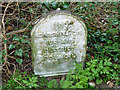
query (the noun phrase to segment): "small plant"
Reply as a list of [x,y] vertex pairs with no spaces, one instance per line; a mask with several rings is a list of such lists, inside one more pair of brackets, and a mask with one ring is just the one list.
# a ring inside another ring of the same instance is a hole
[[17,88],[16,87],[20,88],[24,88],[24,87],[21,83],[21,82],[23,78],[18,69],[16,74],[15,72],[13,76],[10,76],[12,77],[8,80],[9,81],[5,83],[4,88],[11,88],[9,89],[13,88]]
[[47,83],[47,87],[50,88],[58,88],[58,84],[56,80],[54,79],[52,80]]
[[77,68],[73,71],[75,72],[71,71],[69,72],[73,72],[73,74],[69,73],[66,77],[66,80],[65,81],[61,80],[60,83],[61,87],[64,88],[88,88],[88,81],[89,77],[87,75],[85,70],[82,70],[82,64],[78,64],[76,63],[75,67]]
[[35,87],[36,88],[40,86],[37,84],[38,80],[37,79],[39,78],[35,77],[28,77],[28,80],[22,80],[23,83],[30,88]]
[[118,70],[117,69],[119,68],[118,65],[112,64],[113,63],[109,61],[112,59],[93,59],[95,60],[91,60],[91,61],[86,63],[87,65],[86,64],[87,69],[86,67],[86,72],[90,72],[89,76],[89,80],[93,80],[97,83],[95,84],[99,84],[103,82],[104,80],[105,82],[109,80],[114,79],[119,80],[117,79],[118,77]]
[[18,69],[17,71],[18,72],[14,74],[10,79],[9,81],[8,79],[8,81],[4,87],[5,88],[35,88],[40,87],[37,82],[38,82],[38,77],[34,75],[27,75],[26,76],[27,72],[20,73]]
[[83,71],[82,68],[82,64],[77,64],[77,62],[75,66],[76,68],[73,73],[74,74],[68,74],[66,78],[68,78],[65,81],[61,80],[60,83],[61,87],[64,88],[86,88],[90,87],[88,88],[94,88],[88,85],[88,81],[95,81],[96,84],[100,84],[104,81],[107,82],[109,80],[116,80],[116,85],[118,85],[118,69],[119,69],[118,65],[114,64],[111,64],[113,63],[109,61],[112,59],[93,59],[95,60],[91,60],[91,61],[86,63],[86,67]]

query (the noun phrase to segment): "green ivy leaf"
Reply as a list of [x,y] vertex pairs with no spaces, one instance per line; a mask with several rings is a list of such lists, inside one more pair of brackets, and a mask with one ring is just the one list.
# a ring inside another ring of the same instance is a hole
[[23,60],[19,58],[15,60],[19,63],[20,66],[22,64]]
[[28,40],[26,40],[26,43],[30,44],[30,41]]
[[117,62],[118,60],[118,58],[114,57],[114,61]]
[[86,64],[89,66],[92,64],[88,62]]
[[22,43],[26,43],[26,40],[25,39],[21,39]]
[[107,64],[107,62],[104,62],[105,67]]
[[20,40],[20,38],[16,36],[12,39],[18,41]]
[[21,56],[22,57],[23,50],[22,49],[18,49],[17,51],[16,49],[15,55]]
[[33,12],[33,9],[31,8],[27,11],[32,12]]
[[112,65],[112,62],[107,62],[107,65],[110,66]]
[[29,80],[31,83],[33,81],[30,77]]
[[69,7],[68,3],[64,3],[63,7],[66,9]]
[[3,50],[0,52],[1,56],[4,55],[6,55],[7,51],[6,53],[6,50]]
[[24,84],[28,83],[28,81],[24,80],[22,80]]
[[15,48],[15,45],[11,44],[9,46],[9,50]]
[[6,43],[7,43],[7,40],[3,39],[3,42]]
[[97,84],[100,84],[104,81],[101,79],[99,80],[98,78],[96,81]]
[[30,26],[27,28],[31,30],[32,28],[32,26]]
[[29,58],[29,57],[28,53],[24,53],[27,58]]
[[18,28],[13,28],[16,30],[18,30]]
[[2,59],[0,60],[0,64],[1,64],[6,60]]
[[25,38],[29,36],[23,35],[22,36],[22,37],[26,37]]
[[36,88],[40,86],[36,84],[32,85]]
[[57,4],[58,3],[54,2],[52,3],[51,4],[54,9],[57,9]]

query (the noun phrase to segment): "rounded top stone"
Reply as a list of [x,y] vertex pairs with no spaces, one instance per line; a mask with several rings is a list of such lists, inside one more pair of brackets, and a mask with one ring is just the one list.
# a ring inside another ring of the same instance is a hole
[[[83,21],[78,15],[73,13],[69,11],[56,10],[51,12],[50,12],[43,16],[39,19],[37,20],[35,24],[37,25],[39,22],[39,24],[45,20],[46,19],[56,15],[63,15],[70,16],[79,21],[85,29],[85,30],[87,33],[86,28],[86,27]],[[33,34],[34,30],[34,28],[31,32],[31,36]],[[63,21],[65,20],[61,19],[59,19]]]
[[75,61],[79,63],[83,62],[85,59],[87,39],[87,31],[85,25],[81,19],[76,15],[68,11],[64,11],[58,10],[49,13],[40,19],[34,27],[31,33],[31,42],[33,63],[34,67],[34,71],[36,75],[47,76],[62,75],[66,74],[69,70],[76,68],[74,67]]

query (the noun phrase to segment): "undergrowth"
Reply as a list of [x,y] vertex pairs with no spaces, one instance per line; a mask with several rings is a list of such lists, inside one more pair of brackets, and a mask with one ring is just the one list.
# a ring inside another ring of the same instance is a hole
[[[2,29],[1,36],[3,37],[3,41],[0,44],[1,45],[2,43],[4,47],[3,47],[1,52],[0,53],[1,60],[0,63],[3,64],[3,84],[2,88],[96,88],[89,85],[90,84],[87,83],[91,81],[97,83],[95,84],[100,84],[103,82],[112,81],[116,81],[115,85],[120,85],[120,79],[119,81],[120,71],[119,73],[120,65],[119,67],[120,61],[120,47],[119,49],[120,44],[119,35],[120,37],[119,27],[120,29],[119,22],[119,3],[115,2],[53,2],[49,3],[47,2],[43,3],[39,2],[14,2],[12,3],[2,3],[1,6],[3,10],[2,14],[4,14],[4,10],[6,9],[6,15],[1,15],[3,16]],[[67,76],[66,74],[66,79],[61,79],[59,82],[54,79],[50,81],[47,81],[45,77],[43,77],[35,76],[32,72],[31,58],[30,37],[30,32],[38,18],[42,17],[43,16],[47,13],[56,10],[59,8],[62,10],[67,10],[78,15],[85,23],[87,27],[88,32],[88,36],[87,45],[88,46],[87,51],[84,69],[82,71],[82,64],[77,64],[75,65],[76,69],[72,71],[71,70]],[[7,15],[10,14],[13,13],[12,15]]]
[[[14,74],[7,83],[4,87],[5,88],[95,88],[91,86],[87,83],[90,81],[94,81],[97,84],[101,84],[103,82],[107,82],[109,80],[116,80],[116,85],[120,84],[119,83],[119,79],[118,74],[119,66],[115,64],[113,64],[109,61],[112,59],[108,58],[110,59],[101,59],[97,58],[93,60],[90,60],[92,61],[86,63],[86,67],[83,71],[82,64],[80,64],[76,63],[75,68],[76,66],[75,70],[71,70],[67,76],[66,74],[66,78],[65,80],[61,79],[59,85],[58,82],[57,83],[56,79],[54,79],[48,82],[46,79],[47,78],[41,77],[41,78],[37,76],[33,75],[35,74],[29,75],[27,75],[27,72],[20,73],[19,69],[17,72],[17,73]],[[17,80],[18,82],[14,81]]]

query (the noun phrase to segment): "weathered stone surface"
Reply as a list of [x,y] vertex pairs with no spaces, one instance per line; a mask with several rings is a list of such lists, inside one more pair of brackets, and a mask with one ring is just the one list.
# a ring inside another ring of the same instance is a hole
[[34,71],[35,75],[46,76],[63,75],[67,73],[67,71],[68,71],[75,68],[74,66],[75,62],[82,63],[85,59],[86,53],[87,35],[87,31],[84,23],[76,16],[70,13],[59,11],[60,12],[55,12],[48,15],[43,18],[36,24],[31,33],[32,54]]

